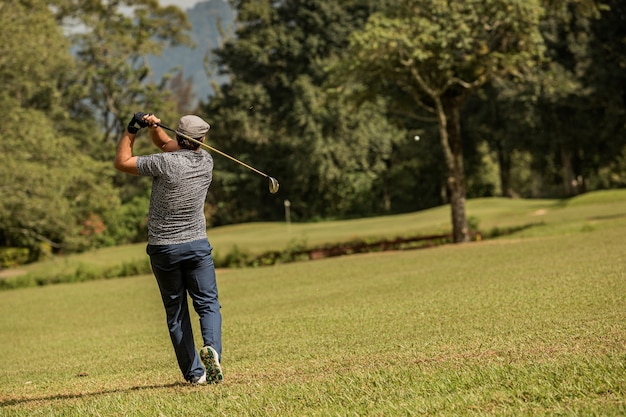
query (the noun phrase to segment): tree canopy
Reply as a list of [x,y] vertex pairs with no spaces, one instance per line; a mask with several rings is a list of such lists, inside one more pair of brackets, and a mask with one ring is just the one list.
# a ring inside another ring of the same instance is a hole
[[[0,202],[0,246],[29,247],[30,259],[36,259],[44,253],[78,251],[104,244],[118,243],[119,235],[111,235],[125,194],[116,188],[116,175],[111,168],[111,159],[115,143],[97,145],[99,138],[121,133],[124,119],[128,118],[137,106],[153,105],[158,88],[142,83],[146,72],[136,65],[141,56],[158,50],[158,37],[169,40],[172,32],[178,37],[184,27],[184,17],[177,8],[161,9],[155,1],[124,2],[125,7],[135,7],[135,20],[128,17],[119,2],[71,1],[48,2],[33,0],[0,3],[0,34],[4,40],[1,44],[0,75],[4,87],[0,93],[0,105],[4,119],[0,127],[0,135],[9,150],[0,166],[3,197]],[[78,32],[68,32],[69,27],[58,23],[67,21],[79,26]]]
[[447,174],[447,184],[451,202],[454,238],[457,242],[470,240],[465,211],[466,186],[462,147],[460,111],[467,97],[487,82],[500,77],[521,76],[536,65],[543,55],[543,41],[538,26],[543,10],[537,2],[513,2],[506,0],[451,2],[442,0],[404,2],[401,7],[394,7],[372,15],[363,29],[352,33],[350,48],[342,68],[338,70],[362,86],[366,93],[388,96],[406,114],[415,113],[414,120],[425,113],[432,115],[438,125]]
[[[8,151],[0,165],[0,177],[2,181],[2,198],[0,202],[0,236],[5,245],[33,248],[33,257],[62,248],[69,251],[84,249],[95,243],[90,238],[102,225],[102,217],[120,203],[116,192],[106,179],[111,176],[108,167],[98,163],[87,155],[81,154],[78,140],[58,133],[55,128],[57,122],[62,122],[67,116],[66,100],[62,88],[67,85],[73,66],[67,42],[50,15],[39,10],[34,11],[20,4],[9,6],[3,2],[0,6],[0,29],[2,37],[10,41],[2,43],[3,52],[0,67],[0,77],[6,87],[0,93],[0,111],[4,116],[0,129],[0,135]],[[28,30],[32,27],[39,27],[38,31]]]
[[[626,4],[619,0],[471,0],[460,2],[433,0],[373,1],[230,0],[235,22],[233,33],[222,31],[218,40],[198,37],[199,33],[217,33],[197,25],[215,24],[214,7],[195,7],[193,28],[184,12],[175,6],[161,7],[156,0],[22,0],[0,3],[0,82],[0,109],[4,117],[0,132],[7,148],[0,165],[0,260],[5,247],[27,248],[31,261],[44,253],[81,251],[89,248],[144,240],[151,179],[120,175],[111,168],[116,141],[134,111],[154,112],[170,125],[184,112],[194,112],[211,122],[210,144],[278,178],[282,187],[277,195],[268,194],[264,179],[216,155],[215,171],[205,210],[210,225],[282,219],[285,200],[290,200],[292,221],[311,221],[407,212],[450,203],[455,241],[465,241],[470,237],[471,213],[466,213],[465,198],[501,195],[512,197],[567,197],[590,190],[626,186],[626,75]],[[208,45],[214,47],[207,71],[225,81],[209,97],[194,97],[193,79],[183,77],[199,70],[184,67],[174,76],[174,56],[150,60],[171,45],[191,46],[192,37],[204,55]],[[155,151],[141,133],[135,147],[139,154]],[[152,62],[168,66],[156,70]]]

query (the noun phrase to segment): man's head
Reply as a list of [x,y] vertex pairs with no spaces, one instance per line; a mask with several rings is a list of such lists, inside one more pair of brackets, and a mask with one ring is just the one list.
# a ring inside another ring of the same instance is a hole
[[[209,124],[199,117],[194,115],[185,115],[179,121],[177,131],[199,141],[202,141],[210,128]],[[179,146],[186,149],[196,150],[200,145],[190,141],[179,135],[176,136]]]

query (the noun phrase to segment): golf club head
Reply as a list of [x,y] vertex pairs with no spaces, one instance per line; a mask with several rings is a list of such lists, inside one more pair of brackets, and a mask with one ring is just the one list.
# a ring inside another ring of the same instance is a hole
[[269,190],[271,194],[274,194],[278,192],[279,188],[279,184],[277,180],[275,178],[271,177],[268,176],[269,182]]

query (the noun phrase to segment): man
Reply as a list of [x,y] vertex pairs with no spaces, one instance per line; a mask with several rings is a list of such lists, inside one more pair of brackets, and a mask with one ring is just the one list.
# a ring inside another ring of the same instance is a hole
[[[213,161],[211,155],[192,142],[178,135],[174,141],[157,125],[161,121],[153,114],[135,113],[118,145],[114,165],[116,169],[130,174],[153,177],[153,181],[148,220],[148,242],[147,251],[162,297],[171,339],[180,369],[185,379],[192,384],[219,383],[223,378],[220,361],[222,351],[221,332],[222,321],[211,246],[207,238],[204,211],[205,198],[212,179]],[[180,119],[176,131],[203,142],[211,126],[198,116],[188,115]],[[133,156],[133,145],[138,131],[144,127],[148,128],[153,144],[165,152],[144,156]],[[200,319],[200,326],[204,344],[199,356],[195,346],[186,294],[191,297],[194,308]]]

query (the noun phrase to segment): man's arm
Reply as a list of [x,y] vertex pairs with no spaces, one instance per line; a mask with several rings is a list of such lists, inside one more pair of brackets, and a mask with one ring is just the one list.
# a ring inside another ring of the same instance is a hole
[[157,125],[157,123],[160,123],[160,119],[153,115],[147,115],[144,120],[148,125],[151,138],[154,145],[160,149],[165,152],[172,152],[180,149],[178,142],[170,138],[166,132]]
[[120,171],[135,175],[139,175],[137,168],[137,157],[132,155],[134,142],[136,135],[135,133],[130,133],[127,129],[118,144],[114,163],[114,167]]

